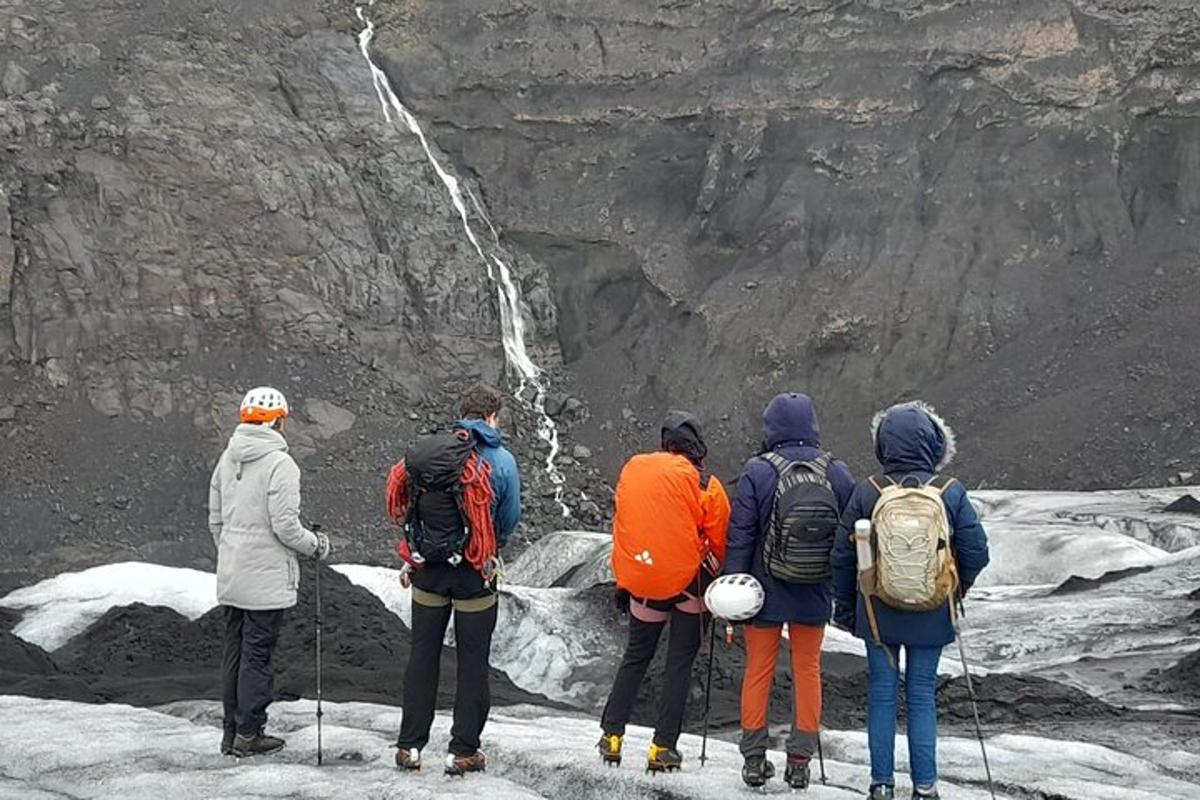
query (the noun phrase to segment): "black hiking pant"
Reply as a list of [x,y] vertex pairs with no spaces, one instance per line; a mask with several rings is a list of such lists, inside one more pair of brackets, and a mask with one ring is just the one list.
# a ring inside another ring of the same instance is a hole
[[482,732],[489,716],[491,703],[489,662],[492,638],[498,615],[497,597],[492,587],[485,585],[481,577],[468,566],[427,565],[413,576],[411,650],[405,676],[402,723],[397,743],[400,748],[423,750],[428,743],[436,707],[444,638],[452,615],[454,620],[457,661],[456,689],[449,752],[456,756],[472,756],[478,751]]
[[[657,746],[675,748],[681,733],[691,681],[691,670],[700,646],[706,619],[702,614],[690,613],[673,606],[670,610],[668,650],[653,741]],[[634,707],[666,622],[646,622],[631,615],[629,621],[629,637],[626,652],[617,673],[612,691],[603,712],[601,723],[605,735],[624,735]]]
[[274,677],[272,659],[283,618],[283,610],[253,611],[223,605],[226,623],[223,674],[224,729],[247,735],[257,734],[268,723],[266,710],[273,699]]

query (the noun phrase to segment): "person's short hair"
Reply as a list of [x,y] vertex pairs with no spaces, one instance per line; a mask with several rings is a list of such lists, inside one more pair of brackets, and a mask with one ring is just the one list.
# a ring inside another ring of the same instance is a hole
[[460,414],[463,419],[486,419],[492,415],[499,413],[502,407],[502,397],[498,390],[484,383],[479,383],[472,387],[465,395],[460,404]]

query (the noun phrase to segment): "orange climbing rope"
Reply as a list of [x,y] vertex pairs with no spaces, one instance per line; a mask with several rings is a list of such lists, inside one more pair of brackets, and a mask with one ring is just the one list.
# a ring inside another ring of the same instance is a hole
[[[498,553],[498,546],[492,510],[495,494],[491,481],[491,465],[474,451],[469,457],[459,479],[463,486],[463,504],[470,537],[463,557],[473,568],[482,573],[491,568]],[[403,527],[407,521],[412,500],[409,476],[403,459],[392,467],[389,474],[386,492],[387,514],[397,525]],[[406,538],[402,537],[397,544],[398,555],[406,562],[412,563],[411,553]]]

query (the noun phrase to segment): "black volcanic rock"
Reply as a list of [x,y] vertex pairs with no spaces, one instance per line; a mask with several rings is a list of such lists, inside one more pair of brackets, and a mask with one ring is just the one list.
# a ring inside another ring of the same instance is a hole
[[1086,578],[1079,576],[1072,576],[1068,578],[1051,591],[1050,595],[1062,595],[1091,590],[1119,580],[1152,571],[1154,567],[1148,566],[1141,566],[1109,571],[1096,578]]
[[1177,692],[1192,697],[1200,698],[1200,650],[1190,653],[1172,667],[1162,672],[1155,683],[1155,687],[1162,691],[1171,692]]
[[[137,604],[113,609],[56,653],[55,660],[8,634],[0,634],[0,655],[4,656],[0,691],[53,697],[151,705],[192,698],[220,699],[220,665],[223,642],[223,611],[220,607],[192,622],[169,608]],[[399,704],[409,651],[409,636],[399,620],[373,595],[328,568],[322,568],[324,697],[338,702],[355,700]],[[281,699],[315,696],[315,659],[314,594],[311,572],[305,568],[299,605],[287,612],[275,654],[276,694]],[[503,673],[492,671],[492,698],[497,705],[528,703],[553,706],[546,698],[518,689]],[[444,650],[439,707],[452,706],[456,658],[453,649]]]
[[1184,495],[1179,498],[1168,505],[1163,509],[1164,512],[1173,513],[1200,514],[1200,501],[1191,495]]

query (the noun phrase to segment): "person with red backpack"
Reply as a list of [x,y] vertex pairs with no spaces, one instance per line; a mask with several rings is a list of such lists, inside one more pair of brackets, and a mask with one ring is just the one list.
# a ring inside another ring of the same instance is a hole
[[938,666],[943,648],[956,639],[956,606],[989,562],[988,539],[963,485],[940,474],[955,455],[955,436],[947,424],[926,403],[910,402],[893,406],[875,416],[872,432],[881,473],[858,484],[842,517],[831,558],[835,606],[834,622],[866,641],[869,676],[868,705],[868,738],[871,766],[870,800],[895,800],[894,755],[901,647],[905,652],[905,684],[910,765],[914,800],[937,800],[937,707]]
[[785,782],[793,789],[805,789],[809,783],[809,762],[817,747],[822,711],[821,648],[831,611],[829,559],[841,515],[855,486],[850,470],[821,447],[819,425],[812,399],[806,394],[786,393],[775,396],[763,412],[763,451],[748,461],[738,482],[730,523],[726,575],[751,574],[761,583],[765,596],[762,611],[744,627],[747,659],[741,697],[743,781],[751,787],[763,787],[776,773],[768,758],[768,706],[783,629],[787,625],[793,677],[793,724],[786,748]]
[[496,389],[480,384],[469,391],[461,403],[461,419],[449,430],[420,438],[390,473],[387,494],[389,516],[405,531],[396,549],[404,563],[400,580],[412,590],[412,647],[405,677],[402,721],[394,763],[403,770],[419,770],[435,714],[443,641],[453,613],[458,666],[453,725],[445,771],[453,776],[486,769],[486,757],[478,747],[490,710],[489,652],[498,614],[496,581],[500,550],[521,520],[520,483],[516,460],[504,446],[497,426],[503,401]]
[[661,450],[633,456],[622,469],[616,488],[612,562],[618,602],[629,613],[629,636],[627,648],[602,715],[601,759],[607,764],[620,765],[624,736],[638,694],[662,633],[670,621],[670,631],[658,718],[647,762],[648,771],[677,771],[683,763],[677,745],[682,728],[691,681],[691,671],[707,624],[702,598],[707,585],[719,572],[724,555],[730,502],[720,481],[705,470],[706,449],[699,420],[687,412],[671,411],[661,427]]

